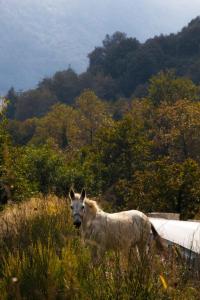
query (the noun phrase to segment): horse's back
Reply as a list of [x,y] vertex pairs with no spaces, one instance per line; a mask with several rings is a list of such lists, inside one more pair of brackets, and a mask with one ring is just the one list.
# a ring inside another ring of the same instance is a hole
[[102,211],[98,213],[96,219],[94,219],[92,223],[93,231],[93,235],[96,240],[98,240],[98,243],[102,245],[104,244],[106,248],[119,248],[123,249],[125,246],[129,248],[132,245],[136,244],[143,239],[147,240],[150,232],[150,223],[147,216],[141,212],[136,210],[131,210],[127,211],[113,213],[106,213]]
[[96,219],[97,223],[100,221],[101,223],[102,221],[102,227],[109,228],[109,231],[117,232],[124,231],[123,233],[125,234],[129,232],[132,235],[135,231],[139,232],[143,231],[147,231],[149,233],[151,225],[148,217],[143,213],[139,211],[135,210],[127,210],[129,211],[125,211],[114,213],[109,213],[101,212],[99,216],[101,220]]
[[130,220],[132,221],[137,220],[141,220],[139,219],[146,221],[144,222],[149,222],[149,220],[147,216],[143,213],[137,210],[129,210],[127,211],[123,211],[115,213],[106,213],[107,217],[111,220],[121,221]]

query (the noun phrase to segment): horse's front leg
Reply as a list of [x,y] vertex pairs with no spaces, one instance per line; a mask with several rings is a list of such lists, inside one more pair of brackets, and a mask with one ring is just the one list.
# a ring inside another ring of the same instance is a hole
[[90,252],[91,258],[92,263],[97,264],[98,264],[98,263],[102,257],[103,255],[103,251],[102,247],[99,246],[96,241],[95,241],[88,239],[86,241],[85,239],[85,244],[86,244]]

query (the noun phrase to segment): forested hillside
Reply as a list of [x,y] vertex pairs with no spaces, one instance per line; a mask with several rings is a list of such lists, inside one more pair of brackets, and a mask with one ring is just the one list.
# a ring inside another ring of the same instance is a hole
[[1,43],[0,54],[0,95],[5,94],[12,85],[18,90],[23,90],[34,88],[39,80],[45,76],[51,76],[58,70],[64,70],[70,65],[79,73],[84,71],[88,65],[88,60],[87,55],[95,46],[100,44],[106,33],[112,34],[118,30],[126,32],[128,36],[134,36],[142,42],[148,38],[161,33],[167,34],[178,31],[193,18],[197,15],[200,10],[200,4],[198,0],[194,0],[192,5],[186,0],[181,0],[181,4],[177,1],[170,0],[166,2],[161,2],[157,0],[117,0],[119,1],[111,0],[98,1],[90,0],[42,0],[14,0],[10,1],[6,0],[0,0],[0,39]]
[[200,18],[196,18],[177,35],[155,37],[143,44],[118,32],[111,36],[106,36],[102,47],[97,48],[89,54],[90,64],[86,72],[78,75],[71,69],[57,73],[51,78],[45,78],[39,84],[37,89],[16,93],[12,87],[6,98],[1,118],[1,145],[0,154],[2,202],[9,198],[18,201],[31,195],[54,193],[58,195],[65,195],[71,185],[80,190],[84,185],[92,196],[101,196],[113,208],[137,208],[146,211],[167,211],[180,213],[182,218],[191,218],[200,214],[200,158],[199,154],[200,144],[200,90],[199,86],[200,74],[198,69]]
[[87,71],[79,75],[75,71],[70,68],[64,71],[58,72],[51,78],[45,78],[38,84],[38,88],[22,92],[17,92],[12,88],[6,96],[10,101],[7,114],[9,118],[23,120],[34,117],[39,117],[45,114],[49,110],[51,106],[58,102],[71,105],[75,104],[75,99],[86,89],[90,89],[94,91],[97,96],[108,101],[116,101],[121,98],[142,97],[147,95],[148,86],[150,77],[162,70],[170,69],[174,69],[177,75],[192,79],[194,83],[198,84],[200,80],[200,62],[199,58],[200,40],[200,18],[197,17],[177,34],[163,35],[148,40],[144,43],[140,43],[136,38],[129,38],[123,33],[117,32],[111,36],[107,35],[101,47],[97,47],[88,55],[89,59],[89,66]]

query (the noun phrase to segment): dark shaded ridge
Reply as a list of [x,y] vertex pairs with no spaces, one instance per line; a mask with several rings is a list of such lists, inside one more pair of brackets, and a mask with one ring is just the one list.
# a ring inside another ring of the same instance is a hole
[[200,16],[193,20],[177,34],[164,35],[156,36],[142,44],[137,39],[133,38],[127,37],[125,33],[117,32],[112,35],[106,35],[101,47],[96,47],[92,52],[88,54],[89,60],[89,66],[86,72],[79,75],[70,68],[66,70],[58,72],[51,78],[44,78],[38,85],[36,89],[18,93],[12,87],[6,96],[10,101],[7,116],[12,119],[24,120],[29,118],[42,116],[49,110],[51,106],[58,102],[73,105],[77,96],[78,96],[86,89],[90,89],[94,91],[97,96],[108,101],[115,101],[120,98],[141,97],[146,96],[149,78],[162,70],[170,69],[174,69],[177,75],[191,78],[197,85],[200,81],[200,61],[199,57],[200,51]]

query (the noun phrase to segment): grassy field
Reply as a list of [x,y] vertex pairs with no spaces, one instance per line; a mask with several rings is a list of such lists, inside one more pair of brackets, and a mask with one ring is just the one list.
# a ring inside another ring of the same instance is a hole
[[190,269],[176,253],[166,261],[153,250],[148,256],[142,253],[140,261],[131,253],[127,262],[119,253],[108,253],[97,261],[92,260],[90,248],[86,247],[79,234],[72,226],[67,201],[63,199],[59,199],[54,196],[44,198],[31,199],[19,204],[8,205],[1,213],[0,218],[0,300],[9,299],[17,300],[28,299],[32,300],[55,299],[85,299],[89,300],[98,299],[150,299],[154,300],[171,299],[200,299],[199,282],[199,274]]

